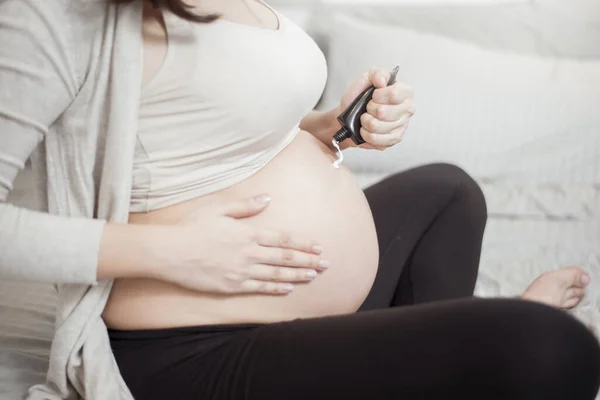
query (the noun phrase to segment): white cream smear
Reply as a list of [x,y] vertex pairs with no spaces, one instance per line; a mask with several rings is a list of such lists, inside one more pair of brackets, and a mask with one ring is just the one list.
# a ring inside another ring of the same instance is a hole
[[339,147],[339,143],[334,139],[332,142],[333,146],[337,149],[337,155],[338,159],[334,162],[333,163],[333,167],[335,168],[339,168],[339,167],[343,161],[344,157],[341,148]]

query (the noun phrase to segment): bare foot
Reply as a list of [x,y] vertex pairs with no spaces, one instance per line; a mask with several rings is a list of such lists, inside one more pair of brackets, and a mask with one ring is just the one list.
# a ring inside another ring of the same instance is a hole
[[573,266],[554,271],[547,272],[538,277],[525,291],[521,297],[522,299],[540,302],[560,308],[567,309],[575,307],[581,300],[585,293],[585,287],[590,283],[590,276],[580,268]]

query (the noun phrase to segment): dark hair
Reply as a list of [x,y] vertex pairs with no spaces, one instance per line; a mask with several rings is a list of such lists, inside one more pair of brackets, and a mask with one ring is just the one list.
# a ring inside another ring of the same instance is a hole
[[[174,14],[186,20],[201,23],[208,23],[212,22],[221,16],[217,14],[199,15],[190,10],[193,6],[187,4],[185,0],[150,0],[155,8],[159,8],[163,7],[166,8]],[[111,0],[112,2],[119,3],[129,3],[137,0]],[[140,0],[144,2],[148,0]]]

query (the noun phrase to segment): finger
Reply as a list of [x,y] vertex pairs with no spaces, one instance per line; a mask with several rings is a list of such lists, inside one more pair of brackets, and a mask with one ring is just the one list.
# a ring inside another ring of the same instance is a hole
[[321,254],[324,248],[317,242],[284,232],[279,232],[267,230],[258,232],[257,237],[257,243],[262,246],[292,249],[315,254]]
[[414,98],[413,89],[409,86],[400,82],[396,82],[394,85],[388,86],[376,89],[374,92],[372,99],[375,103],[382,104],[394,105],[398,105],[408,99]]
[[258,214],[264,210],[271,200],[269,196],[265,194],[255,197],[229,203],[224,206],[224,215],[234,218],[245,218],[253,216]]
[[247,273],[250,278],[261,281],[286,282],[290,283],[301,282],[309,282],[315,279],[318,275],[316,269],[306,269],[298,268],[280,267],[262,264],[251,265],[247,270]]
[[401,118],[392,122],[382,121],[376,118],[368,113],[363,113],[360,118],[362,127],[371,132],[379,134],[387,134],[405,125],[409,122],[410,118],[408,114]]
[[394,122],[406,116],[412,117],[416,111],[415,106],[412,100],[407,100],[398,105],[379,104],[371,100],[367,105],[367,112],[377,119],[381,121]]
[[360,133],[364,140],[370,144],[381,147],[390,147],[400,143],[403,139],[404,133],[407,127],[403,126],[389,133],[385,134],[378,134],[368,131],[361,127]]
[[257,263],[264,264],[287,267],[300,268],[306,268],[319,270],[323,270],[328,267],[328,263],[316,255],[288,248],[264,247],[259,246],[254,252],[252,259]]
[[294,285],[288,283],[268,282],[250,279],[241,283],[240,287],[239,292],[244,293],[256,293],[276,295],[285,295],[291,293],[295,289]]
[[377,67],[373,67],[368,70],[368,78],[371,84],[377,88],[381,88],[386,87],[389,81],[390,77],[390,73],[382,68]]
[[372,150],[383,151],[389,147],[383,146],[376,146],[369,143],[364,143],[359,146],[362,149]]

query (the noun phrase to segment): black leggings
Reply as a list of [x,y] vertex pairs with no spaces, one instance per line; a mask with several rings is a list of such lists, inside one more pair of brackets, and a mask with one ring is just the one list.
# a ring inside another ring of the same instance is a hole
[[112,348],[123,377],[137,400],[301,400],[326,399],[361,400],[493,399],[511,400],[530,399],[593,400],[600,384],[600,348],[595,338],[585,326],[563,311],[531,302],[507,299],[477,299],[472,297],[477,274],[481,242],[486,218],[485,202],[478,185],[457,167],[439,164],[415,169],[393,176],[365,191],[374,215],[380,246],[380,267],[372,290],[361,309],[355,314],[268,324],[242,324],[134,331],[109,330]]

